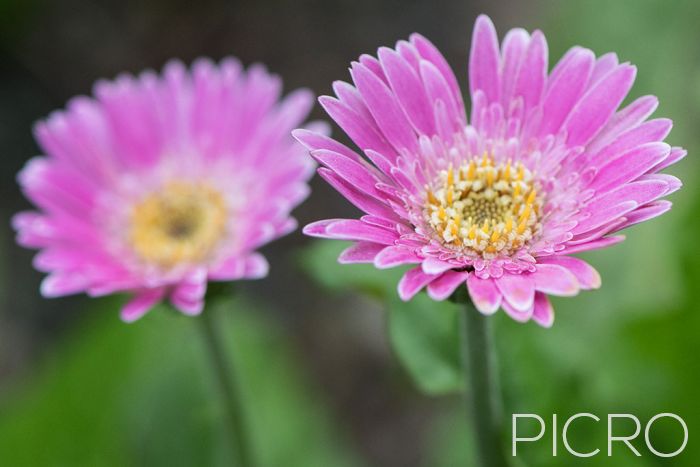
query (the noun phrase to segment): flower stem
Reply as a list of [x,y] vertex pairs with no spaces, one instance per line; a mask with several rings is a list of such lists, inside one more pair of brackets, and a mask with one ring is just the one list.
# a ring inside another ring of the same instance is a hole
[[466,394],[473,420],[472,427],[476,442],[477,466],[482,467],[504,467],[508,466],[504,453],[501,438],[501,420],[502,412],[496,367],[495,350],[492,344],[490,320],[475,309],[471,301],[467,300],[465,306],[462,343],[463,353],[462,361],[465,370],[466,384]]
[[211,364],[218,382],[223,397],[231,434],[233,455],[236,467],[251,467],[252,465],[248,433],[246,429],[245,416],[234,368],[227,358],[224,346],[219,334],[214,308],[204,311],[200,317],[203,338]]

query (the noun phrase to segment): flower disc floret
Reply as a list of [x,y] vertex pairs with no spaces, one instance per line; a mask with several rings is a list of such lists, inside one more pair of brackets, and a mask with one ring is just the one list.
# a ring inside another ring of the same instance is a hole
[[425,218],[443,244],[459,251],[473,251],[485,258],[493,258],[500,254],[510,255],[537,236],[542,227],[539,221],[543,197],[538,192],[533,174],[521,163],[514,164],[510,161],[496,164],[491,155],[485,154],[481,158],[475,157],[457,167],[451,167],[438,173],[436,182],[426,188]]

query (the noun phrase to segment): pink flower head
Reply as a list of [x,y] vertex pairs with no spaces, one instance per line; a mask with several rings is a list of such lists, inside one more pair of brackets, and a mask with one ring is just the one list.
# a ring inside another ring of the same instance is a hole
[[42,295],[49,297],[85,292],[93,297],[123,291],[134,295],[121,311],[122,320],[133,322],[166,297],[180,312],[193,315],[202,312],[207,282],[263,278],[268,272],[268,262],[255,249],[293,230],[296,225],[289,212],[309,194],[307,183],[315,166],[289,132],[306,118],[313,100],[309,92],[299,89],[280,102],[281,80],[256,64],[245,71],[236,59],[225,59],[218,65],[202,58],[189,70],[178,61],[167,64],[161,76],[149,70],[136,77],[125,74],[110,82],[97,82],[93,98],[77,97],[68,102],[67,110],[55,112],[35,127],[36,138],[46,155],[30,160],[18,177],[23,191],[40,211],[19,213],[13,220],[20,245],[41,250],[35,258],[35,268],[49,273],[41,285]]
[[397,286],[401,299],[408,300],[425,287],[432,298],[442,301],[465,283],[475,307],[486,315],[501,309],[520,322],[532,319],[543,326],[552,326],[554,316],[548,295],[570,296],[601,285],[599,275],[591,266],[571,254],[613,245],[624,239],[616,232],[666,212],[672,203],[658,199],[680,188],[680,180],[657,172],[681,159],[686,152],[662,142],[672,128],[670,119],[647,119],[657,106],[657,98],[647,95],[618,110],[634,81],[636,68],[610,53],[597,58],[590,50],[575,46],[548,72],[548,48],[542,32],[509,31],[500,47],[493,23],[484,15],[476,20],[469,64],[471,115],[468,122],[457,80],[444,58],[428,40],[417,34],[391,48],[379,48],[378,58],[363,54],[350,68],[353,84],[334,82],[336,97],[322,96],[319,102],[362,151],[366,159],[332,139],[301,129],[294,134],[321,164],[320,175],[365,214],[359,219],[331,219],[310,224],[303,231],[308,235],[356,242],[339,257],[340,263],[373,263],[378,269],[413,264]]

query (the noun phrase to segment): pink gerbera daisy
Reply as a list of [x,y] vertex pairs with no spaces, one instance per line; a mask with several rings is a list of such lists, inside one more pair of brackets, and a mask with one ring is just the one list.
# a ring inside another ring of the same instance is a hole
[[304,129],[294,134],[323,166],[319,175],[365,213],[360,219],[330,219],[308,225],[304,231],[311,236],[356,241],[338,260],[343,263],[371,262],[380,269],[413,263],[400,282],[397,291],[407,301],[423,288],[436,300],[446,299],[465,283],[476,309],[488,315],[502,308],[517,321],[534,320],[542,326],[551,326],[555,315],[547,295],[569,296],[600,285],[599,275],[589,264],[571,254],[609,246],[624,239],[615,232],[666,212],[672,203],[658,199],[680,188],[680,180],[657,172],[681,159],[686,152],[662,142],[673,126],[669,119],[646,120],[658,105],[655,96],[644,96],[617,110],[633,84],[636,68],[610,53],[597,58],[591,50],[574,46],[549,72],[547,43],[541,31],[510,30],[500,46],[490,18],[479,16],[474,30],[469,65],[471,116],[468,122],[457,80],[443,57],[427,39],[415,33],[408,41],[399,41],[395,49],[379,48],[378,58],[363,54],[350,68],[353,84],[334,82],[336,97],[321,96],[320,103],[371,162],[336,141]]
[[236,59],[225,59],[218,65],[202,58],[189,70],[177,61],[167,64],[161,76],[149,70],[138,76],[122,75],[113,81],[96,83],[93,97],[72,98],[65,111],[58,111],[36,126],[36,138],[46,155],[32,159],[18,176],[21,187],[40,212],[22,212],[13,219],[20,245],[41,249],[35,259],[35,267],[50,274],[43,281],[41,291],[46,298],[82,292],[95,296],[124,291],[133,295],[120,314],[125,321],[134,321],[166,297],[183,314],[201,313],[207,282],[262,278],[267,274],[268,264],[256,248],[293,230],[296,225],[289,212],[309,194],[307,182],[315,166],[289,132],[303,122],[313,100],[309,92],[298,90],[280,102],[281,80],[258,64],[245,71]]

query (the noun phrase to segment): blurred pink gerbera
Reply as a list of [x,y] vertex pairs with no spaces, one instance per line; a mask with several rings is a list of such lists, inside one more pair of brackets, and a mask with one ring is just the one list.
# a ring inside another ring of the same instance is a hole
[[13,220],[21,246],[41,249],[35,259],[35,267],[49,273],[41,285],[42,295],[50,297],[83,292],[95,296],[125,291],[134,295],[121,311],[124,321],[136,320],[165,297],[186,315],[201,313],[207,280],[222,281],[259,278],[267,275],[268,263],[255,249],[296,228],[289,212],[308,195],[308,181],[314,165],[288,133],[306,118],[313,96],[301,89],[280,102],[281,80],[257,64],[246,71],[235,59],[226,59],[218,65],[202,58],[189,71],[179,62],[168,63],[161,76],[148,70],[137,77],[122,75],[112,82],[101,81],[94,87],[95,98],[79,97],[70,101],[66,111],[58,111],[36,126],[36,136],[46,156],[31,159],[18,177],[26,195],[40,211],[19,213]]
[[624,239],[611,234],[667,211],[671,202],[657,200],[681,187],[677,178],[656,173],[684,156],[685,151],[662,142],[672,128],[670,119],[646,120],[658,104],[654,96],[644,96],[617,111],[634,82],[636,68],[628,63],[619,64],[615,53],[598,58],[588,49],[574,46],[548,74],[548,46],[542,33],[514,29],[507,34],[501,48],[492,22],[483,15],[475,23],[469,67],[472,108],[469,124],[456,78],[438,50],[420,34],[399,42],[394,50],[380,47],[377,58],[365,55],[351,65],[353,85],[338,81],[333,85],[337,98],[320,97],[321,104],[372,163],[330,138],[301,129],[294,134],[323,166],[318,173],[366,214],[359,219],[329,219],[306,226],[306,235],[356,241],[338,258],[343,263],[372,262],[379,268],[418,263],[403,276],[398,288],[401,299],[408,300],[425,286],[433,299],[445,299],[465,282],[472,300],[481,313],[491,314],[501,307],[516,320],[551,326],[554,316],[547,294],[568,296],[600,285],[598,273],[588,264],[570,254],[612,245]]

